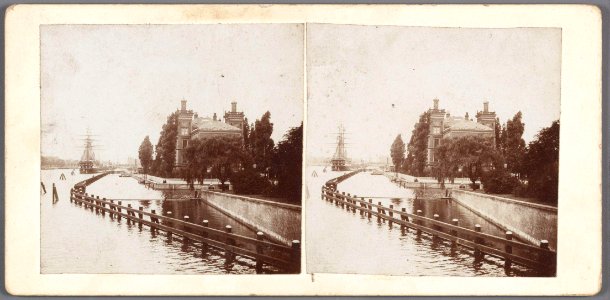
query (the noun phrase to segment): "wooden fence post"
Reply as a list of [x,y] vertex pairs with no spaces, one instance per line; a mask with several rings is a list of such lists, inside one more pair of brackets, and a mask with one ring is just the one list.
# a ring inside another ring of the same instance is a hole
[[130,209],[132,208],[131,204],[128,204],[127,208],[129,209],[126,211],[128,216],[127,219],[127,224],[131,224],[132,223],[131,216],[132,213]]
[[[433,218],[435,221],[439,221],[440,216],[437,214],[433,214]],[[439,231],[439,226],[435,224],[433,224],[432,229],[436,231]],[[433,233],[433,241],[437,241],[438,237],[436,233]]]
[[143,209],[143,207],[141,206],[139,206],[139,211],[138,215],[139,219],[140,219],[139,224],[142,225],[143,213],[142,215]]
[[[474,255],[475,255],[475,259],[482,259],[484,255],[483,254],[481,250],[476,246],[476,244],[482,244],[484,240],[477,235],[475,235],[475,240],[474,238],[475,246],[475,250]],[[481,227],[479,224],[475,224],[475,232],[480,233],[481,231]]]
[[[256,271],[257,273],[261,273],[263,269],[263,259],[259,257],[257,257],[256,260]],[[260,231],[258,231],[257,234],[257,240],[259,241],[263,241],[264,237],[264,233]],[[259,254],[263,254],[263,246],[259,244],[257,244],[256,247],[256,252]]]
[[234,246],[235,242],[233,238],[228,235],[232,233],[232,226],[228,225],[226,225],[225,228],[225,232],[227,233],[226,238],[226,242],[227,246],[225,251],[226,257],[226,259],[232,259],[234,258],[233,254],[231,250],[231,246]]
[[381,203],[382,202],[378,201],[377,212],[378,213],[377,216],[377,221],[379,222],[381,221],[381,217],[380,217],[382,209],[381,208]]
[[[505,256],[505,268],[510,268],[512,264],[512,262],[511,258],[507,256],[506,258]],[[512,254],[512,245],[508,243],[506,243],[505,246],[505,252],[508,254]],[[513,238],[513,233],[510,231],[506,231],[505,236],[505,237],[507,241],[511,241]]]
[[202,245],[202,255],[204,255],[207,251],[207,242],[204,240],[208,239],[209,236],[208,235],[207,228],[209,227],[209,223],[208,220],[204,220],[203,219],[202,224],[204,228],[201,234],[203,238]]
[[[172,238],[172,232],[173,231],[169,230],[167,232],[167,237],[170,242]],[[172,222],[167,219],[165,219],[165,223],[166,222],[168,227],[171,227]],[[169,211],[167,212],[166,213],[166,217],[170,218],[172,217],[172,213],[173,212]]]
[[[423,216],[423,214],[422,210],[417,210],[416,213],[416,215],[421,216],[419,217]],[[421,220],[417,220],[416,223],[417,225],[422,226],[423,226],[423,222]],[[420,236],[421,236],[421,229],[418,228],[416,231],[417,235]]]
[[151,210],[151,214],[150,219],[152,224],[151,225],[151,231],[154,232],[156,227],[155,223],[156,224],[158,224],[158,219],[153,215],[156,215],[156,210],[152,209],[154,210]]
[[[403,207],[401,210],[400,218],[402,222],[407,222],[406,210],[407,209]],[[407,229],[407,226],[404,225],[402,223],[400,227],[402,231]]]
[[372,215],[372,199],[369,199],[369,202],[367,212],[368,218],[370,219]]
[[[184,235],[183,240],[184,245],[187,245],[189,243],[190,239],[186,236],[185,237]],[[190,217],[187,215],[186,214],[183,218],[184,222],[189,222]],[[186,225],[185,228],[182,229],[186,232]]]
[[363,215],[364,213],[363,206],[367,204],[364,204],[365,201],[364,197],[361,197],[359,204],[360,208],[360,215]]
[[392,213],[393,207],[393,206],[394,205],[390,204],[388,212],[388,217],[389,215],[390,219],[388,219],[388,224],[390,228],[392,227],[393,223],[391,218],[393,217],[393,211]]
[[[545,275],[550,274],[554,272],[555,271],[551,269],[551,259],[548,253],[544,252],[540,253],[539,260],[540,264],[544,267],[543,268]],[[549,249],[549,244],[548,240],[541,240],[540,243],[540,248],[541,248],[548,251]]]
[[[452,225],[455,226],[459,226],[459,220],[454,218],[453,220],[452,218]],[[457,239],[458,234],[457,230],[453,229],[452,231],[451,229],[451,235],[456,237]],[[455,240],[453,241],[452,242],[452,248],[455,248],[457,245],[457,241]]]
[[352,204],[351,208],[353,213],[357,212],[356,211],[356,206],[357,200],[356,202],[357,196],[358,195],[354,195],[352,199],[350,199],[350,203]]
[[120,221],[121,217],[121,209],[122,201],[119,201],[117,202],[118,206],[116,208],[118,213],[117,216]]
[[292,243],[292,252],[291,259],[293,263],[293,268],[294,273],[296,273],[300,272],[300,262],[301,250],[300,241],[298,240],[293,240]]

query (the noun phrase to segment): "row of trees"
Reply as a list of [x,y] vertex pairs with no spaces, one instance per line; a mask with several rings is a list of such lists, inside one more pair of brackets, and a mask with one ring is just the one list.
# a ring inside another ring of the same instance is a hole
[[480,179],[488,193],[513,193],[518,196],[535,197],[545,202],[556,203],[557,199],[558,177],[559,133],[559,121],[553,122],[550,127],[544,128],[537,134],[534,140],[527,145],[522,137],[525,125],[522,121],[522,113],[518,112],[513,118],[501,125],[497,118],[494,135],[491,139],[478,136],[468,136],[456,138],[443,138],[435,151],[435,159],[436,163],[433,168],[426,167],[428,142],[429,114],[425,113],[420,116],[420,120],[414,127],[410,141],[406,147],[399,134],[391,146],[391,154],[392,160],[397,170],[415,176],[435,176],[443,187],[446,180],[452,182],[455,177],[469,177],[473,183]]
[[266,112],[261,118],[250,124],[245,120],[241,137],[217,136],[201,139],[192,139],[184,152],[186,167],[174,170],[177,129],[177,113],[170,115],[162,129],[156,148],[155,156],[153,160],[153,148],[148,136],[143,141],[139,150],[139,156],[144,173],[162,177],[181,177],[189,183],[202,183],[205,178],[217,178],[223,183],[230,180],[236,193],[245,194],[260,194],[285,198],[292,202],[300,202],[301,190],[302,144],[302,124],[298,127],[290,129],[281,141],[276,146],[271,136],[273,132],[273,125],[270,112]]

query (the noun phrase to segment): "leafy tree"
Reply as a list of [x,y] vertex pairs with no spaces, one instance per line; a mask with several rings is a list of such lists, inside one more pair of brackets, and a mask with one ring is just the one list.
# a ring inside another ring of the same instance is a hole
[[407,157],[408,164],[406,168],[411,175],[416,176],[425,176],[424,172],[427,162],[427,153],[429,129],[429,112],[425,112],[420,115],[419,122],[415,124],[408,146],[409,155]]
[[452,180],[459,175],[461,169],[461,175],[468,175],[473,184],[483,175],[485,171],[496,168],[501,168],[503,161],[502,157],[493,145],[492,139],[478,136],[467,136],[463,137],[443,138],[440,146],[435,149],[438,162],[434,170],[437,179],[443,188],[446,179]]
[[149,168],[151,167],[153,158],[152,157],[153,151],[153,147],[148,136],[147,135],[141,144],[138,151],[140,162],[143,168],[144,173],[148,175]]
[[522,121],[522,113],[519,111],[512,119],[507,121],[506,126],[506,138],[504,148],[505,148],[504,155],[506,159],[507,168],[511,173],[520,174],[523,170],[523,161],[526,151],[526,147],[524,139],[522,137],[524,130],[524,124]]
[[243,142],[244,148],[246,151],[251,153],[250,150],[250,143],[249,139],[250,131],[250,127],[248,123],[248,119],[246,118],[245,117],[244,123],[242,129]]
[[[203,139],[193,139],[185,151],[186,167],[181,176],[190,183],[196,180],[202,182],[209,175],[220,180],[223,187],[225,183],[230,177],[234,169],[238,169],[241,165],[244,153],[243,148],[242,139],[236,137],[216,136]],[[208,169],[212,170],[208,174]]]
[[528,192],[532,195],[543,201],[550,203],[557,203],[558,191],[559,155],[559,142],[560,124],[558,120],[553,122],[551,126],[542,129],[537,135],[535,140],[529,143],[529,147],[524,160],[524,166],[525,174],[528,179]]
[[497,117],[494,125],[495,143],[496,149],[498,149],[502,154],[503,152],[504,146],[504,142],[502,134],[503,134],[503,129],[499,119]]
[[277,195],[288,198],[292,202],[300,202],[302,186],[302,166],[303,144],[303,123],[298,127],[292,128],[284,135],[284,139],[278,143],[272,161],[272,173],[278,182],[277,191]]
[[271,113],[267,111],[260,120],[255,121],[254,129],[253,146],[254,144],[253,153],[254,160],[257,169],[264,173],[266,173],[271,164],[272,154],[273,156],[274,142],[271,138],[271,135],[273,131],[273,125],[270,121]]
[[166,123],[163,125],[161,133],[155,149],[156,150],[156,154],[154,166],[154,175],[162,177],[168,177],[172,175],[172,171],[175,164],[176,146],[178,128],[178,124],[177,120],[178,116],[177,111],[168,116]]
[[405,159],[405,151],[406,151],[404,142],[403,141],[400,134],[398,134],[391,146],[391,149],[390,149],[392,161],[395,167],[395,171],[399,171]]

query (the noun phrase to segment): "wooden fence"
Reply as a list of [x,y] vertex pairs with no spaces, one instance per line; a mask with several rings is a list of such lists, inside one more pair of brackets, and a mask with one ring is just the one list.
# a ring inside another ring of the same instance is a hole
[[405,207],[400,211],[394,209],[392,205],[385,207],[379,202],[375,205],[371,199],[366,200],[362,197],[352,196],[336,190],[337,180],[330,180],[322,189],[322,199],[353,212],[359,211],[361,216],[376,217],[378,222],[387,221],[389,226],[397,225],[403,230],[415,229],[417,235],[421,236],[422,232],[432,237],[433,242],[441,240],[449,241],[452,248],[463,247],[474,251],[475,260],[481,261],[487,255],[505,260],[505,268],[510,268],[512,263],[540,270],[545,276],[554,276],[556,272],[556,253],[548,248],[548,241],[542,240],[539,246],[527,244],[514,240],[512,232],[507,231],[504,238],[481,232],[481,226],[477,224],[472,229],[460,227],[458,219],[452,219],[451,224],[440,221],[438,214],[434,214],[434,219],[423,217],[423,211],[417,209],[416,214],[407,213]]
[[256,261],[256,271],[261,272],[265,264],[273,266],[290,273],[300,273],[301,242],[293,239],[291,246],[284,245],[267,241],[263,233],[258,231],[256,239],[232,233],[232,227],[228,224],[222,230],[209,227],[208,220],[203,220],[202,224],[191,223],[189,216],[184,216],[182,220],[172,217],[172,212],[167,212],[163,215],[157,214],[155,210],[144,211],[142,206],[135,208],[130,205],[123,206],[121,201],[109,200],[85,193],[86,185],[91,183],[107,174],[101,174],[94,177],[78,183],[71,190],[70,201],[78,205],[104,215],[108,213],[110,217],[120,219],[125,218],[128,224],[135,224],[148,226],[154,232],[165,231],[169,240],[174,234],[182,237],[182,243],[195,245],[196,241],[205,253],[209,247],[224,251],[226,259],[230,261],[234,260],[236,255]]

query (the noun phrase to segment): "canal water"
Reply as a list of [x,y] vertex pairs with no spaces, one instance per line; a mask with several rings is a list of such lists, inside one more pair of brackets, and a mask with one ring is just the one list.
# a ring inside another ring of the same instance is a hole
[[[504,261],[487,256],[483,261],[475,262],[472,250],[460,249],[453,252],[448,242],[435,243],[425,234],[418,238],[414,230],[402,232],[397,224],[391,227],[385,222],[379,223],[374,217],[370,219],[357,213],[353,213],[321,199],[321,187],[328,180],[339,176],[347,172],[323,171],[323,167],[309,167],[307,171],[306,210],[307,271],[317,273],[346,273],[402,275],[459,276],[540,276],[536,270],[513,265],[510,269],[504,269]],[[397,211],[404,207],[409,214],[421,209],[425,216],[432,218],[433,214],[439,214],[441,221],[448,222],[454,218],[459,219],[460,226],[471,228],[476,224],[480,224],[484,233],[503,236],[504,231],[456,203],[442,200],[414,200],[414,190],[399,187],[383,175],[373,175],[368,172],[363,172],[349,178],[338,185],[338,190],[378,202],[387,207],[392,204]]]
[[[77,173],[71,176],[71,170],[42,170],[40,179],[45,185],[47,193],[41,192],[41,274],[64,273],[128,273],[151,274],[255,274],[255,262],[238,256],[236,260],[229,262],[225,260],[223,252],[210,249],[203,255],[200,247],[193,245],[184,246],[180,239],[175,238],[170,241],[165,234],[151,233],[147,226],[140,228],[136,225],[128,224],[125,219],[119,220],[85,209],[70,202],[69,191],[75,183],[94,176]],[[131,177],[120,177],[116,174],[110,174],[87,187],[87,193],[110,199],[122,200],[124,206],[130,204],[136,209],[141,205],[146,212],[155,209],[157,214],[171,212],[174,217],[182,219],[187,214],[192,222],[199,224],[207,218],[210,227],[220,229],[227,225],[232,225],[234,233],[255,238],[256,233],[204,203],[196,200],[183,200],[181,193],[166,193],[146,188]],[[57,185],[59,201],[52,203],[52,183]],[[274,273],[278,271],[267,267],[264,272]],[[59,180],[62,173],[66,176],[66,180]]]

